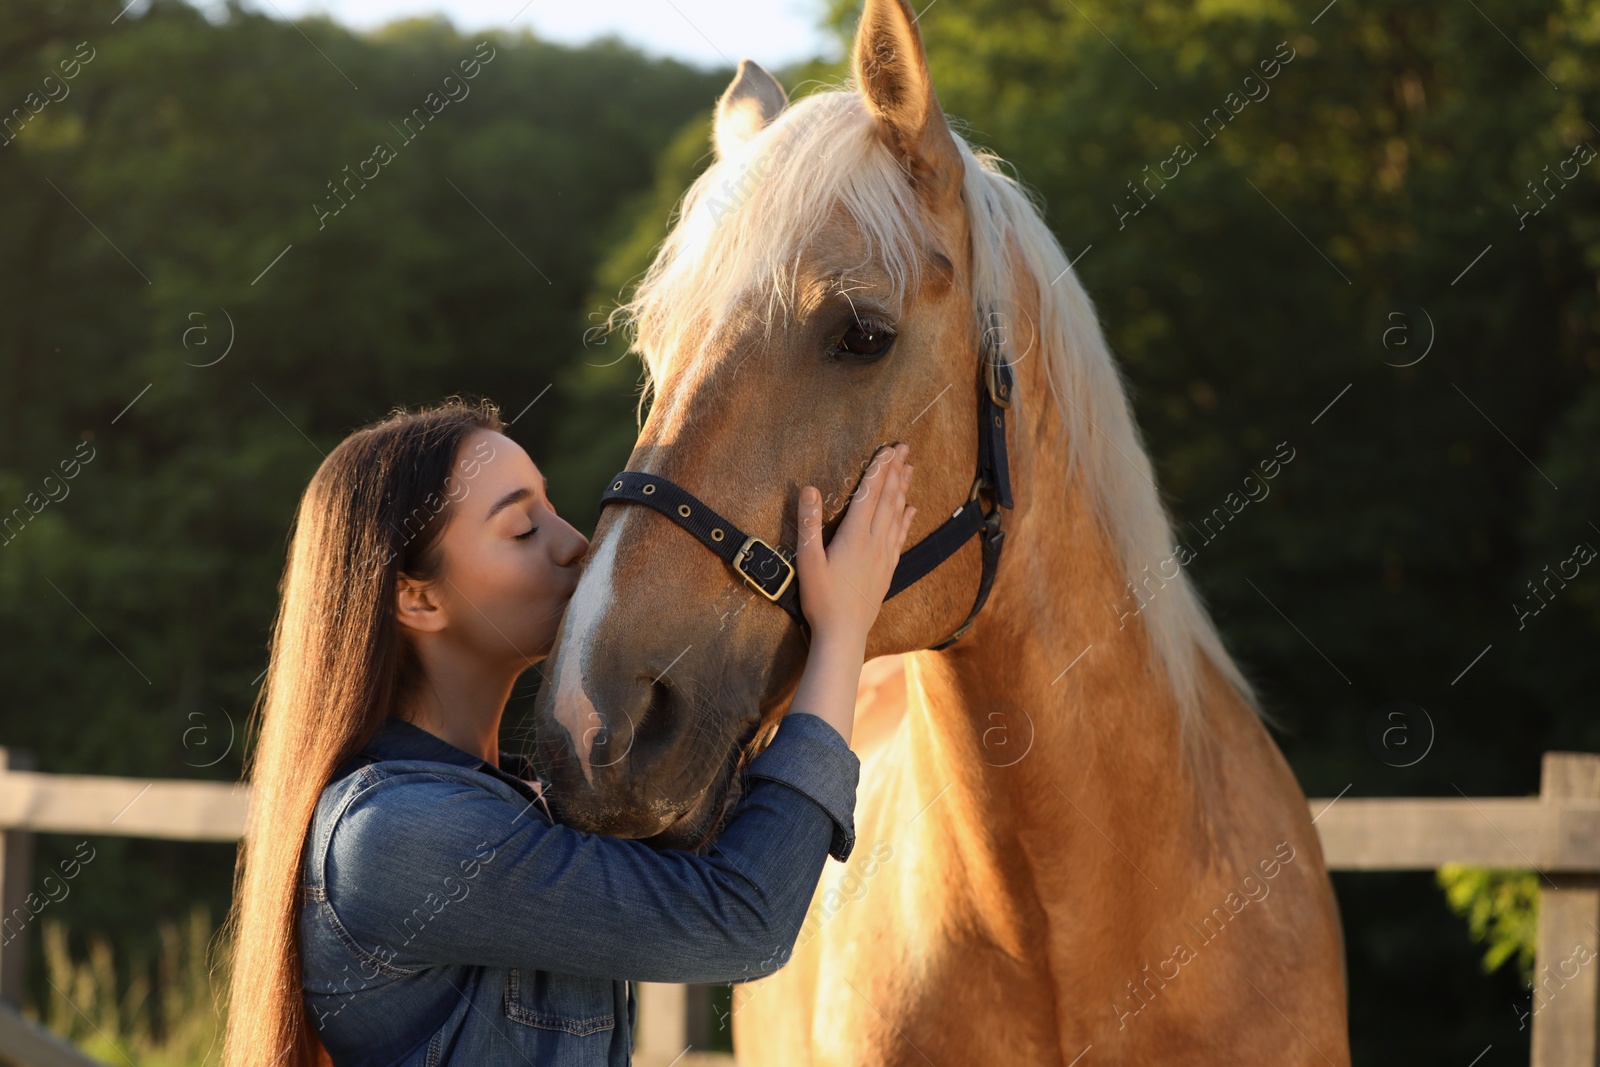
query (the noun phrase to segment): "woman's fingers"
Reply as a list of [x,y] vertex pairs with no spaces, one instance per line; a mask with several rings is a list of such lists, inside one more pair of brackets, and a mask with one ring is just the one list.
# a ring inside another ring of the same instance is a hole
[[880,534],[883,528],[881,516],[894,504],[894,496],[901,483],[905,458],[909,448],[905,443],[901,443],[880,454],[881,460],[869,474],[873,482],[874,494],[867,508],[870,532]]
[[909,534],[917,509],[913,506],[907,508],[902,519],[899,544],[902,551]]
[[870,536],[876,539],[881,537],[885,517],[893,503],[893,499],[898,488],[899,466],[897,462],[891,460],[878,475],[879,484],[876,497],[869,512],[868,532]]
[[850,522],[854,515],[856,524],[866,523],[869,529],[886,481],[887,472],[892,468],[896,453],[895,447],[885,446],[875,453],[867,471],[847,510],[845,522]]
[[812,486],[806,486],[801,489],[798,502],[799,530],[797,549],[797,565],[808,570],[826,558],[821,535],[821,502],[819,490]]
[[863,633],[870,628],[882,602],[872,600],[890,585],[916,509],[905,506],[910,473],[906,459],[910,446],[903,444],[875,451],[869,470],[849,502],[832,543],[824,546],[822,534],[822,498],[816,486],[802,485],[797,497],[797,540],[794,565],[799,573],[802,611],[815,628],[833,625],[858,626]]
[[871,528],[873,536],[881,540],[887,540],[890,534],[897,526],[905,505],[906,487],[908,479],[907,465],[898,457],[889,465],[873,517]]

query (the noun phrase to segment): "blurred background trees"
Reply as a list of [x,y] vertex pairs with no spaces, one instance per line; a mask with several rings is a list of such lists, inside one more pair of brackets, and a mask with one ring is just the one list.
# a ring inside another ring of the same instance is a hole
[[[919,19],[944,109],[1040,193],[1124,367],[1166,499],[1180,524],[1202,523],[1282,441],[1296,451],[1263,498],[1198,547],[1193,572],[1230,645],[1286,727],[1277,737],[1310,795],[1514,795],[1535,792],[1541,750],[1600,749],[1600,567],[1542,586],[1582,542],[1600,549],[1600,165],[1576,162],[1599,145],[1600,3],[1491,0],[1463,5],[965,0],[931,5]],[[0,539],[0,634],[5,682],[0,741],[36,752],[42,771],[236,779],[294,501],[327,448],[390,408],[460,393],[492,396],[547,474],[558,509],[588,531],[603,480],[627,460],[641,372],[624,339],[593,331],[648,260],[680,192],[709,159],[709,108],[730,78],[604,42],[574,50],[521,34],[463,35],[445,21],[411,20],[362,36],[320,19],[291,25],[234,7],[208,18],[176,0],[118,17],[124,0],[0,2],[0,518],[24,508]],[[1429,875],[1340,875],[1358,1064],[1464,1064],[1492,1042],[1499,1062],[1525,1062],[1527,994],[1512,945],[1528,919],[1513,882],[1454,873],[1448,896]],[[53,912],[74,934],[51,943],[55,960],[109,937],[122,961],[159,960],[192,907],[226,910],[233,848],[96,838],[100,856]],[[394,128],[487,39],[494,57],[412,142]],[[321,223],[316,208],[382,141],[396,156]],[[795,96],[843,76],[844,65],[822,59],[778,74]],[[62,461],[91,454],[59,499],[37,507]],[[817,12],[848,41],[858,3],[831,0]],[[508,746],[522,734],[536,671],[506,717]],[[36,1004],[51,1005],[42,939],[33,939]],[[53,863],[73,842],[39,836],[39,863]],[[1469,920],[1502,964],[1486,975]],[[69,82],[60,63],[92,53]]]

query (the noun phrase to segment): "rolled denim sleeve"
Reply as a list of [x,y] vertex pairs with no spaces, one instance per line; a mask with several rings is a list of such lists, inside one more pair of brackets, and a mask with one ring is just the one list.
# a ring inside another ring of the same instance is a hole
[[745,790],[717,844],[703,856],[680,850],[655,850],[639,841],[589,833],[533,816],[528,805],[449,775],[407,772],[379,779],[355,797],[333,823],[325,851],[326,921],[367,972],[399,977],[423,966],[458,964],[533,968],[558,973],[656,982],[719,983],[753,980],[786,963],[829,854],[847,855],[853,842],[853,805],[859,762],[835,729],[814,715],[791,714],[746,772]]
[[785,735],[786,744],[778,747],[776,735],[769,747],[751,761],[745,772],[747,778],[766,778],[783,783],[810,798],[828,814],[833,823],[829,854],[840,862],[846,861],[853,848],[855,837],[853,816],[855,795],[859,779],[859,760],[835,728],[815,714],[790,712],[780,725],[778,735]]

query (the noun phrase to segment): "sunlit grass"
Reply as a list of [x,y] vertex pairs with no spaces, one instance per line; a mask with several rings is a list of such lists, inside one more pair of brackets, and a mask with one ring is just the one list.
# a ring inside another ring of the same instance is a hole
[[[30,1005],[23,1014],[76,1044],[81,1050],[110,1064],[133,1064],[137,1067],[197,1067],[217,1057],[221,1037],[206,949],[214,934],[209,909],[197,905],[182,924],[166,921],[157,928],[161,947],[152,973],[149,960],[133,960],[125,988],[120,988],[113,945],[102,934],[90,935],[85,958],[73,958],[66,928],[55,920],[45,920],[40,929],[49,988],[42,1016]],[[219,968],[218,983],[225,979]]]

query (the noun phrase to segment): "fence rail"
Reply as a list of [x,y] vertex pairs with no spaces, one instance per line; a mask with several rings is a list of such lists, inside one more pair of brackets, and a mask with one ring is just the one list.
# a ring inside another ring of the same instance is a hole
[[[1600,1067],[1600,966],[1579,966],[1571,977],[1551,965],[1572,960],[1579,945],[1594,959],[1600,947],[1600,754],[1549,752],[1543,758],[1540,796],[1533,798],[1333,798],[1308,801],[1330,870],[1430,870],[1449,863],[1537,870],[1541,892],[1532,1025],[1531,1067]],[[99,834],[198,841],[237,841],[243,831],[250,790],[243,784],[34,773],[30,754],[0,747],[0,893],[6,930],[31,889],[31,833]],[[639,983],[638,1067],[732,1067],[733,1057],[691,1049],[703,1041],[703,988]],[[98,1067],[99,1063],[19,1016],[29,927],[24,923],[0,949],[0,1058],[21,1067]]]

